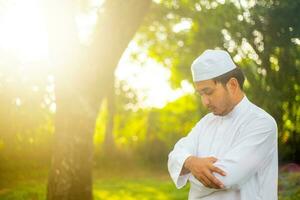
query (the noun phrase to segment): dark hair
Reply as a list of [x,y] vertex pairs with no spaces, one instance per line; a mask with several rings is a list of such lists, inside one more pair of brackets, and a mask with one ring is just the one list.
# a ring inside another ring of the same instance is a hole
[[232,78],[238,79],[237,80],[239,84],[240,89],[243,90],[243,86],[245,78],[245,77],[241,69],[237,67],[237,68],[234,69],[226,73],[212,79],[213,81],[221,83],[224,87],[228,81]]

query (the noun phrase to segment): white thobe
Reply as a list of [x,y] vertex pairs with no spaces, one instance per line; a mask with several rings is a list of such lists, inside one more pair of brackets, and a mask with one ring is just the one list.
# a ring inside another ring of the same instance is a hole
[[[190,185],[189,200],[273,200],[277,199],[278,160],[277,139],[277,126],[275,120],[266,112],[252,103],[244,96],[242,100],[234,107],[232,111],[225,116],[219,116],[209,113],[199,121],[187,136],[179,140],[169,155],[168,165],[169,173],[177,188],[182,188],[189,179]],[[224,184],[225,189],[215,189],[207,188],[190,173],[185,175],[179,175],[185,161],[190,155],[200,157],[204,157],[215,156],[218,160],[213,164],[225,171],[227,175],[223,176],[216,173],[213,174]]]

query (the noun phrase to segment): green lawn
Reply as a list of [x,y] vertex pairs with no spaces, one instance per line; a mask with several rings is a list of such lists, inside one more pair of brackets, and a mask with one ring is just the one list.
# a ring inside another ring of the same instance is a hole
[[[114,200],[136,200],[134,199],[143,200],[182,200],[187,198],[188,188],[181,190],[177,190],[172,183],[168,180],[142,178],[134,179],[119,179],[115,178],[113,179],[99,180],[95,180],[93,188],[94,196],[94,200],[107,200],[105,199]],[[0,200],[40,200],[45,199],[46,183],[32,181],[27,183],[20,183],[12,188],[9,188],[0,190]]]
[[45,199],[45,192],[46,188],[44,183],[38,182],[30,181],[27,183],[21,183],[17,185],[14,187],[1,189],[0,192],[0,199],[3,200],[40,200]]
[[[94,196],[95,200],[135,200],[135,199],[142,200],[182,200],[187,199],[188,191],[188,186],[181,190],[177,190],[166,174],[162,176],[154,175],[151,179],[149,175],[142,177],[124,177],[120,178],[114,177],[115,178],[101,177],[95,177],[93,188]],[[10,184],[10,186],[5,187],[1,186],[0,191],[0,200],[40,200],[45,199],[46,183],[45,179],[33,180],[27,181],[24,179]],[[300,200],[300,173],[295,173],[293,174],[281,174],[279,180],[279,200]]]
[[151,179],[127,180],[122,180],[114,179],[116,180],[95,181],[94,188],[94,194],[95,200],[107,199],[112,200],[137,200],[135,199],[142,200],[180,200],[187,199],[188,188],[181,190],[177,190],[173,184],[168,180]]

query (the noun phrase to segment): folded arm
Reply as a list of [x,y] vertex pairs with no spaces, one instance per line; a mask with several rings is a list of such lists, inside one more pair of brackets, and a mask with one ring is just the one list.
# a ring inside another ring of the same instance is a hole
[[201,122],[199,122],[192,130],[187,136],[179,140],[176,144],[173,150],[169,155],[168,166],[169,172],[177,188],[183,187],[186,183],[191,173],[195,178],[200,180],[203,184],[205,186],[213,188],[222,188],[222,184],[211,174],[214,172],[224,174],[222,170],[217,167],[213,166],[213,163],[216,162],[216,159],[212,157],[202,158],[197,158],[197,153],[199,137],[199,134],[201,134]]
[[215,166],[220,168],[226,172],[228,176],[221,176],[215,173],[215,177],[219,179],[224,185],[226,189],[227,188],[235,187],[247,181],[250,177],[254,175],[263,164],[270,159],[277,147],[277,127],[275,121],[267,118],[263,118],[254,120],[248,124],[241,130],[240,137],[234,145],[233,148],[222,157],[218,158],[218,159],[214,164]]

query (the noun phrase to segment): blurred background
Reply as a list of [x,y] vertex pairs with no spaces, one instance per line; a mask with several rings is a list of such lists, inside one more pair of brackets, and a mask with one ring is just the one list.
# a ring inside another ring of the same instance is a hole
[[190,72],[190,65],[195,58],[208,48],[226,49],[247,76],[245,91],[249,99],[267,111],[276,119],[278,126],[279,168],[279,199],[300,200],[300,13],[300,0],[122,0],[78,0],[74,1],[20,0],[0,0],[0,199],[56,199],[50,196],[60,190],[50,186],[60,182],[54,178],[60,173],[54,174],[58,169],[66,181],[73,182],[68,177],[83,173],[84,181],[70,185],[86,185],[91,188],[94,199],[187,199],[188,187],[181,190],[176,189],[168,175],[167,168],[167,157],[177,140],[187,134],[199,119],[208,112],[201,104],[200,98],[195,95]]

